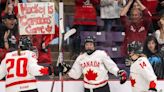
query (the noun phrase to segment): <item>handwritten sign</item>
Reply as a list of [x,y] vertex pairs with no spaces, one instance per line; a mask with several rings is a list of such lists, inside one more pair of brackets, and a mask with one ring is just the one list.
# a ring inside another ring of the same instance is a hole
[[44,34],[53,34],[55,33],[54,22],[54,14],[55,10],[54,7],[54,3],[48,2],[35,2],[33,3],[19,3],[18,6],[18,15],[19,27],[19,31],[20,35],[27,35]]

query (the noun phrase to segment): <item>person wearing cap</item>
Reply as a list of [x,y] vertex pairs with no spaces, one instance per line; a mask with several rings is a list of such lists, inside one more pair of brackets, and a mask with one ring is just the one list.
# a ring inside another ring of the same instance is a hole
[[124,70],[120,70],[114,62],[106,52],[102,50],[96,50],[95,47],[95,41],[93,37],[89,36],[85,39],[84,47],[85,45],[85,52],[82,54],[78,56],[73,65],[71,69],[67,64],[59,64],[59,71],[66,73],[72,78],[74,79],[78,79],[83,75],[84,84],[85,92],[110,92],[110,91],[108,83],[108,72],[109,72],[113,74],[119,78],[121,84],[125,83],[127,78],[127,74]]
[[[16,16],[13,14],[8,14],[6,13],[2,15],[2,23],[0,25],[0,29],[1,27],[0,32],[0,42],[1,40],[0,45],[0,51],[4,52],[8,50],[10,50],[16,47],[16,37],[19,37],[17,36],[18,34],[18,30],[17,26],[18,28],[16,21],[17,23]],[[0,56],[0,60],[2,59],[5,53],[1,53]]]

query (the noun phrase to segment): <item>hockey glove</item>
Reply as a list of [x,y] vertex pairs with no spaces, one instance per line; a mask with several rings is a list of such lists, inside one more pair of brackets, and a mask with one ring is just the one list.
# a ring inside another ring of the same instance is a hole
[[59,74],[59,73],[63,73],[66,74],[71,68],[71,66],[67,64],[63,63],[62,65],[60,62],[58,66],[54,68],[54,73],[57,77]]
[[157,92],[156,86],[156,82],[152,81],[151,81],[149,85],[149,91],[147,92]]
[[63,64],[64,69],[63,67],[63,73],[67,74],[66,73],[71,69],[71,66],[68,64],[64,63]]
[[118,72],[118,76],[120,80],[120,84],[121,84],[125,83],[127,79],[127,75],[126,71],[122,70],[119,70]]

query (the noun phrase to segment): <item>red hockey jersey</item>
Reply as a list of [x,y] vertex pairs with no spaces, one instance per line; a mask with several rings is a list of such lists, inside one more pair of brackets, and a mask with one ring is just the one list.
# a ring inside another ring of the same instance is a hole
[[99,0],[76,0],[75,3],[75,10],[74,21],[74,25],[96,25],[96,11],[94,7],[94,5],[99,4]]

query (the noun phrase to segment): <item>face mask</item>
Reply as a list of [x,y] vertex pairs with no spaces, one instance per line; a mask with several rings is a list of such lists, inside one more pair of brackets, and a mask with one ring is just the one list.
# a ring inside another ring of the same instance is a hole
[[88,49],[87,51],[86,49],[86,53],[89,55],[91,55],[95,50]]

